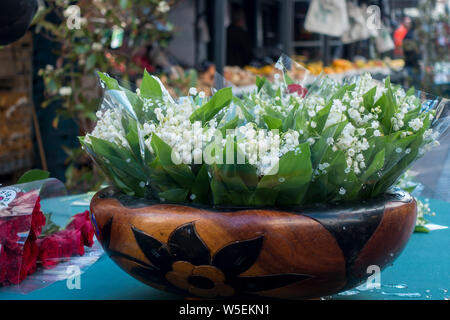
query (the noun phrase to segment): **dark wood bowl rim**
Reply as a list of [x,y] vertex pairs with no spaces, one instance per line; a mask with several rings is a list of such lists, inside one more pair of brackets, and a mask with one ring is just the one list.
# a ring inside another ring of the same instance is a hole
[[247,210],[263,210],[280,211],[294,213],[303,213],[322,211],[340,211],[351,208],[355,209],[360,208],[378,206],[382,206],[389,202],[398,202],[409,203],[415,200],[410,194],[398,188],[392,188],[382,195],[375,198],[364,200],[348,202],[320,203],[292,206],[225,206],[221,205],[219,206],[190,203],[182,203],[164,202],[131,196],[125,194],[112,187],[108,187],[99,191],[93,198],[106,199],[115,199],[123,206],[127,208],[134,209],[144,208],[150,206],[159,205],[178,206],[182,206],[219,212],[230,212]]

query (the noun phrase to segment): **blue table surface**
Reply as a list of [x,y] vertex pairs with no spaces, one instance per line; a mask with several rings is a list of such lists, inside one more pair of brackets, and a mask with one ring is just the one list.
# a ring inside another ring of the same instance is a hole
[[[427,234],[413,234],[405,249],[392,266],[385,269],[381,274],[381,288],[367,290],[365,285],[324,299],[386,300],[399,299],[449,300],[450,294],[450,240],[450,229],[432,231]],[[166,293],[147,286],[125,273],[104,254],[81,275],[80,289],[69,289],[66,281],[58,281],[46,287],[27,294],[22,294],[0,291],[0,300],[33,300],[37,299],[50,300],[61,300],[132,299],[145,300],[182,299],[182,297]],[[50,201],[46,205],[54,214],[60,224],[71,215],[88,209],[85,196],[71,197]],[[434,224],[450,226],[450,203],[437,200],[430,200],[430,207],[436,212],[436,216],[429,219]]]

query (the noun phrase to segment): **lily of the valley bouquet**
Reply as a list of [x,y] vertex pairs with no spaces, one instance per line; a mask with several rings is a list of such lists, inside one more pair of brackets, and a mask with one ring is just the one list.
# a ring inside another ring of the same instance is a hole
[[320,77],[308,86],[297,84],[284,72],[280,72],[272,83],[258,77],[254,92],[237,97],[230,86],[216,91],[212,97],[206,97],[205,93],[192,89],[187,96],[175,99],[169,95],[159,80],[145,72],[141,87],[135,91],[129,90],[107,75],[99,72],[102,84],[106,87],[102,108],[97,112],[98,122],[93,131],[79,140],[117,189],[125,194],[165,203],[190,203],[226,206],[287,206],[342,201],[356,201],[377,197],[388,190],[415,160],[437,144],[438,133],[432,129],[436,112],[431,106],[422,104],[413,89],[407,91],[391,83],[388,77],[384,82],[374,81],[368,74],[339,85],[327,77]]

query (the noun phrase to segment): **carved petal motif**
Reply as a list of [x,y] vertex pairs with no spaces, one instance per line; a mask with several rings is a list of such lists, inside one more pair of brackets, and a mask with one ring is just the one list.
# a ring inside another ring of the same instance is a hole
[[213,259],[212,264],[223,271],[227,277],[231,277],[236,276],[244,272],[254,265],[261,251],[264,238],[264,236],[262,235],[254,239],[235,242],[224,247],[217,252]]
[[101,244],[105,251],[108,251],[110,243],[111,233],[111,231],[113,219],[112,216],[103,226],[101,230]]
[[140,230],[134,227],[131,227],[138,245],[146,257],[155,267],[159,269],[163,272],[170,271],[173,260],[168,250],[166,245],[151,236]]
[[175,260],[180,261],[187,261],[195,265],[209,265],[211,261],[210,255],[210,251],[198,235],[195,229],[193,221],[179,227],[170,235],[168,243],[170,253],[171,253]]
[[175,293],[182,294],[187,293],[168,282],[165,275],[172,270],[173,263],[184,261],[200,268],[211,265],[221,270],[227,279],[221,278],[221,283],[225,282],[237,292],[255,292],[275,289],[312,278],[308,275],[298,274],[283,274],[251,277],[239,275],[251,268],[257,260],[262,249],[264,234],[252,239],[234,242],[225,246],[216,253],[211,262],[210,251],[197,233],[193,222],[187,223],[175,229],[169,238],[167,245],[133,226],[132,231],[139,247],[151,265],[135,258],[109,248],[113,218],[110,218],[103,226],[101,230],[101,242],[106,252],[113,258],[124,258],[138,264],[132,268],[131,273],[149,283],[166,288]]

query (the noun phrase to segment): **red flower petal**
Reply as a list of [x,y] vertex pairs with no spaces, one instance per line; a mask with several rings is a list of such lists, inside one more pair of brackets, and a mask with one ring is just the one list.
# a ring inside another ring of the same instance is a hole
[[306,95],[308,91],[307,89],[298,84],[292,84],[288,85],[288,92],[290,93],[294,93],[296,92],[300,97],[304,98]]
[[33,237],[29,237],[25,243],[23,249],[23,253],[21,263],[19,282],[23,281],[26,277],[36,271],[36,267],[37,259],[39,252],[39,250],[35,240],[34,234]]
[[60,262],[62,251],[60,247],[60,243],[57,236],[52,235],[46,237],[43,239],[38,239],[37,244],[39,248],[39,255],[38,260],[44,268],[49,269],[53,268]]

